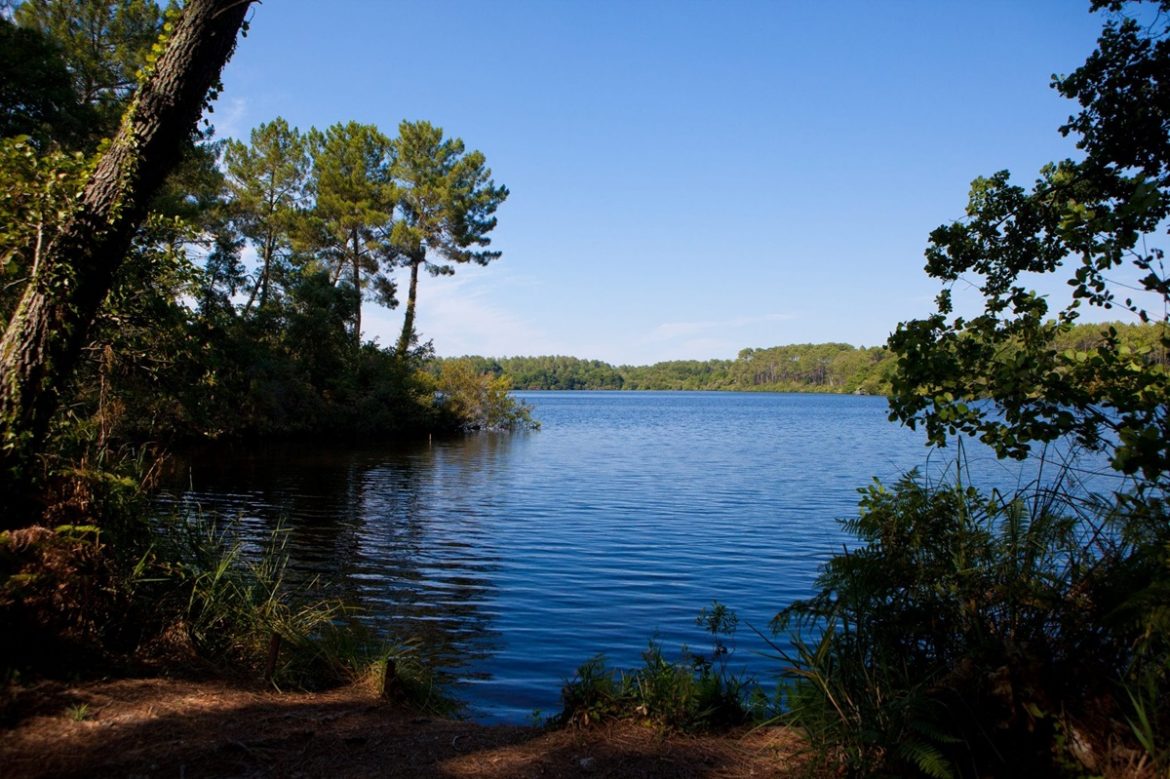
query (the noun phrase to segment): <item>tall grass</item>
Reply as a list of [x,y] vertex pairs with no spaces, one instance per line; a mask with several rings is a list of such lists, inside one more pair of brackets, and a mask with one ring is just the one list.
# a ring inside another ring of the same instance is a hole
[[[861,545],[830,559],[816,583],[818,593],[783,610],[772,624],[777,632],[789,632],[793,650],[785,654],[788,718],[805,729],[820,757],[858,776],[881,772],[938,777],[996,775],[1030,772],[1042,775],[1105,769],[1112,746],[1134,739],[1121,731],[1129,701],[1122,682],[1133,678],[1144,647],[1152,649],[1156,638],[1143,619],[1152,613],[1134,599],[1167,577],[1166,561],[1152,552],[1167,549],[1167,524],[1124,511],[1124,501],[1075,494],[1061,477],[1048,487],[985,495],[964,483],[959,469],[953,482],[932,486],[911,473],[890,489],[876,482],[862,492],[859,516],[844,523]],[[1170,693],[1165,674],[1167,655],[1162,647],[1149,659],[1164,672],[1153,682],[1159,694]],[[1166,711],[1133,719],[1151,733],[1166,725]]]
[[199,516],[182,520],[172,520],[160,526],[165,558],[172,561],[171,574],[184,594],[183,615],[185,631],[197,652],[202,656],[248,669],[279,686],[313,687],[343,681],[354,672],[344,656],[331,649],[343,646],[335,634],[351,614],[341,601],[321,595],[315,580],[295,589],[287,583],[287,534],[281,526],[273,530],[259,555],[247,555],[231,525],[222,525]]
[[114,355],[105,349],[92,396],[55,419],[51,445],[37,472],[38,508],[27,515],[29,527],[0,534],[0,684],[34,676],[72,677],[123,669],[144,659],[186,665],[199,660],[279,687],[316,688],[378,677],[377,689],[431,711],[454,713],[455,707],[435,683],[416,643],[375,635],[360,622],[355,607],[330,596],[318,581],[292,582],[288,574],[287,533],[278,526],[259,550],[245,547],[232,524],[199,513],[156,519],[149,500],[164,459],[151,447],[118,443],[124,407],[110,391],[107,377]]
[[176,562],[172,574],[180,583],[186,598],[182,613],[185,632],[199,655],[244,671],[277,687],[312,689],[347,683],[364,683],[378,693],[435,713],[454,714],[458,707],[435,682],[433,674],[422,660],[419,643],[378,637],[358,619],[358,608],[326,593],[317,578],[293,586],[288,580],[288,532],[278,524],[258,553],[247,554],[235,527],[196,515],[182,519],[172,518],[159,528],[169,548],[165,557]]

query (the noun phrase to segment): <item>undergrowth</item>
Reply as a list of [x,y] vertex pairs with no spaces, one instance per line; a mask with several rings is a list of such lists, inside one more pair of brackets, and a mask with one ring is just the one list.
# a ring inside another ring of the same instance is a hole
[[677,661],[667,660],[659,642],[652,639],[643,655],[644,666],[633,670],[616,670],[608,667],[602,654],[586,661],[562,689],[562,712],[551,719],[550,724],[557,727],[586,727],[613,719],[636,719],[669,731],[705,731],[723,729],[747,723],[767,709],[767,700],[752,678],[730,671],[727,662],[732,651],[724,640],[733,636],[737,623],[736,614],[716,601],[710,609],[704,609],[696,621],[714,637],[710,655],[693,653],[684,647]]
[[1166,775],[1170,688],[1165,612],[1170,528],[1158,502],[1142,501],[1142,511],[1126,510],[1126,502],[1094,497],[1076,498],[1063,482],[1014,494],[982,494],[958,478],[950,484],[930,485],[911,473],[890,489],[876,482],[862,492],[860,515],[844,525],[862,544],[829,560],[816,583],[818,593],[781,611],[773,629],[788,633],[794,650],[783,653],[786,668],[784,691],[787,721],[803,728],[820,760],[852,775],[892,774],[939,777],[1003,775]]
[[200,656],[262,676],[277,686],[313,687],[341,683],[357,673],[336,634],[352,616],[342,602],[322,595],[316,579],[293,589],[287,582],[287,533],[280,526],[272,531],[264,548],[249,556],[232,528],[197,516],[171,519],[160,524],[158,532],[164,566],[186,601],[179,606],[185,633]]
[[288,577],[287,533],[278,526],[260,548],[245,547],[232,524],[199,514],[150,520],[149,496],[160,460],[152,451],[113,447],[101,416],[89,421],[70,420],[58,433],[58,453],[44,460],[41,518],[57,524],[0,532],[0,683],[38,677],[73,678],[162,667],[170,673],[200,667],[285,689],[314,689],[378,678],[378,691],[432,712],[454,713],[455,706],[436,685],[416,643],[377,636],[361,622],[355,608],[327,594],[318,581],[294,582]]
[[277,688],[317,689],[345,684],[363,684],[381,695],[433,713],[454,714],[459,706],[443,692],[423,658],[419,642],[380,637],[360,620],[360,610],[329,594],[317,578],[292,585],[288,575],[287,530],[281,526],[274,528],[262,549],[247,550],[232,525],[222,525],[198,515],[161,523],[158,536],[170,547],[165,556],[186,600],[182,610],[182,627],[198,654],[224,667],[243,669],[249,676],[265,680]]

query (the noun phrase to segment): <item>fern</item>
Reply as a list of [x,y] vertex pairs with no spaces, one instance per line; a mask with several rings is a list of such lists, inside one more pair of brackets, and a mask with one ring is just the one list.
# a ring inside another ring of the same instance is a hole
[[898,756],[914,767],[923,774],[934,779],[952,779],[955,775],[954,770],[951,764],[936,747],[926,742],[914,739],[906,739],[899,744],[896,751]]

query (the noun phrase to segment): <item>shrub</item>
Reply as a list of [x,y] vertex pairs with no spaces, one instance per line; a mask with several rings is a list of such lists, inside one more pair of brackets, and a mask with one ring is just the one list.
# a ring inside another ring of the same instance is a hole
[[710,610],[704,608],[697,621],[712,634],[714,641],[710,657],[691,653],[684,646],[679,661],[666,660],[659,642],[652,640],[643,654],[644,666],[629,672],[609,670],[602,655],[596,656],[579,667],[574,678],[565,683],[562,693],[562,712],[552,720],[553,725],[585,727],[609,719],[631,718],[640,719],[666,730],[701,731],[725,728],[743,724],[763,710],[762,695],[753,680],[729,671],[726,661],[731,651],[719,636],[732,636],[737,620],[733,612],[716,601]]
[[933,776],[1002,774],[1030,770],[1047,776],[1074,762],[1099,767],[1106,742],[1116,740],[1124,696],[1117,682],[1132,674],[1144,628],[1139,620],[1122,615],[1133,594],[1160,581],[1167,569],[1157,562],[1138,563],[1148,550],[1166,547],[1165,519],[1155,541],[1135,539],[1136,517],[1120,515],[1111,502],[1095,499],[1073,500],[1061,485],[1008,496],[993,492],[989,497],[959,482],[931,487],[911,473],[891,490],[876,482],[862,492],[860,516],[844,524],[863,544],[830,560],[817,580],[818,594],[785,608],[775,619],[774,629],[793,631],[786,692],[790,720],[805,727],[821,756],[859,774],[882,771]]
[[436,383],[440,409],[453,426],[466,430],[509,430],[531,428],[538,428],[540,424],[531,419],[531,408],[510,396],[511,382],[507,377],[494,377],[489,373],[479,374],[470,360],[448,360],[443,362]]

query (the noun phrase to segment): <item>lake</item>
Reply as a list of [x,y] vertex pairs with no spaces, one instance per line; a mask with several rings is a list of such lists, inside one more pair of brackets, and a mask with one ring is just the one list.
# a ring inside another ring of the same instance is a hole
[[[711,644],[694,620],[716,598],[740,616],[731,666],[747,669],[763,681],[774,680],[779,666],[767,644],[749,626],[765,631],[779,608],[810,593],[819,564],[848,541],[835,520],[855,514],[859,489],[876,476],[888,483],[915,466],[936,478],[953,460],[953,450],[927,450],[922,435],[888,422],[886,401],[876,397],[756,393],[534,392],[516,394],[532,405],[542,430],[511,434],[485,433],[407,446],[339,450],[301,445],[191,459],[180,482],[160,499],[164,506],[215,512],[238,521],[246,537],[263,540],[280,520],[288,530],[291,565],[300,574],[319,574],[360,604],[372,625],[426,639],[471,717],[484,722],[519,722],[558,711],[560,687],[581,663],[602,652],[613,667],[636,667],[651,637],[673,658],[684,643],[703,651]],[[1022,480],[1020,465],[1002,463],[972,445],[967,450],[977,482],[1012,487]]]

